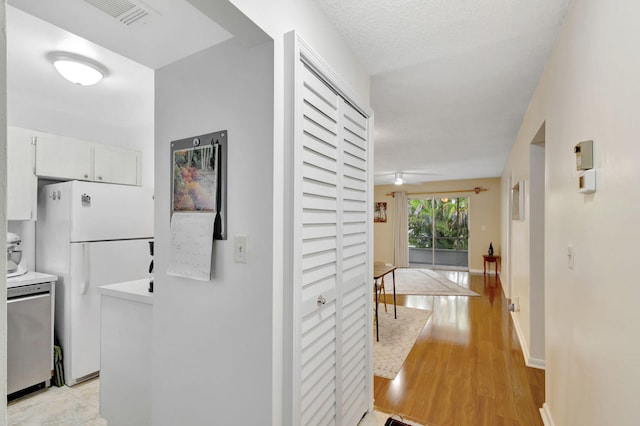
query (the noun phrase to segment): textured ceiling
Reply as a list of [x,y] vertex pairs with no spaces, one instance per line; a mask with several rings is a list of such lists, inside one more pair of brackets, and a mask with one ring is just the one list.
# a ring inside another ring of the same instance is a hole
[[377,184],[393,182],[393,172],[409,173],[409,183],[429,181],[500,176],[510,149],[571,0],[396,0],[390,1],[368,0],[315,0],[349,44],[363,66],[371,75],[371,104],[375,111],[375,171]]
[[[502,172],[506,158],[571,0],[315,0],[339,31],[371,76],[371,104],[375,111],[375,163],[376,183],[392,183],[394,172],[404,172],[411,182],[500,176]],[[183,0],[145,0],[157,12],[144,27],[125,28],[82,0],[9,0],[9,4],[91,41],[44,26],[42,22],[8,12],[9,96],[25,98],[31,97],[68,109],[75,108],[76,115],[90,114],[125,127],[139,123],[154,99],[141,92],[150,70],[223,40],[231,35],[197,12]],[[113,73],[93,90],[101,102],[78,99],[66,83],[57,77],[44,59],[45,51],[67,49],[72,44],[82,53],[104,63]]]

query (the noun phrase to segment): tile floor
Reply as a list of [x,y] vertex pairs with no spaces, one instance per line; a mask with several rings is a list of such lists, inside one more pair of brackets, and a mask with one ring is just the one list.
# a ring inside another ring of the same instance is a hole
[[54,386],[30,394],[10,402],[7,404],[8,426],[74,426],[78,425],[89,426],[104,426],[108,423],[99,415],[99,379],[96,378],[72,387],[64,386],[60,388]]

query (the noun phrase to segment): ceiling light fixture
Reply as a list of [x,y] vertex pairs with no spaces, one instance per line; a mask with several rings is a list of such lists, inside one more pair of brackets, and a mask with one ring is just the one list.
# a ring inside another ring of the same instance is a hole
[[64,78],[73,83],[83,86],[89,86],[97,83],[108,74],[108,70],[101,64],[93,60],[80,55],[66,52],[50,52],[47,56],[57,70]]
[[397,172],[396,174],[395,172],[395,185],[402,185],[403,183],[403,175],[401,172]]

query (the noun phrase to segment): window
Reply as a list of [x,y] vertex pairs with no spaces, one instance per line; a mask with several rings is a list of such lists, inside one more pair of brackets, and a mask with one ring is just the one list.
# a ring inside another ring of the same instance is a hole
[[468,210],[469,201],[468,197],[454,198],[444,198],[420,199],[408,199],[408,224],[409,262],[416,264],[430,264],[434,266],[468,266]]

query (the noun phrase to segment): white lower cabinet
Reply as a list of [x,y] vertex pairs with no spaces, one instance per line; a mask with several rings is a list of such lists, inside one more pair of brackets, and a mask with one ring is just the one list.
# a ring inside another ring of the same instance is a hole
[[149,280],[138,280],[101,286],[101,314],[100,413],[110,426],[127,425],[146,426],[151,424],[151,383],[152,373],[151,356],[153,309],[153,294],[148,292]]

